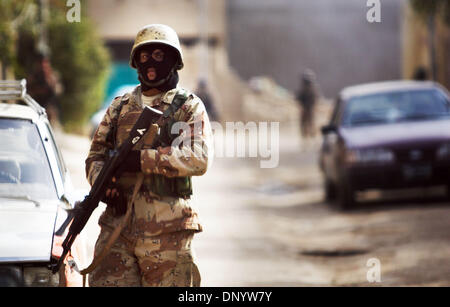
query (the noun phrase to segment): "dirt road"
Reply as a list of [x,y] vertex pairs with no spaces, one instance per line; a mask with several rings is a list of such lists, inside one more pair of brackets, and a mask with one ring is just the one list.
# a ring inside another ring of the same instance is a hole
[[[450,205],[438,198],[411,199],[406,201],[382,201],[365,203],[354,211],[342,213],[323,201],[321,177],[317,167],[317,142],[306,149],[298,143],[296,134],[282,133],[280,144],[280,165],[273,169],[260,169],[258,159],[216,158],[211,168],[205,176],[194,179],[194,203],[198,210],[204,226],[204,232],[198,235],[195,244],[198,262],[203,277],[202,286],[327,286],[356,285],[361,286],[450,285]],[[88,189],[84,176],[84,160],[89,144],[88,139],[60,134],[60,143],[75,186],[82,189]],[[88,240],[90,254],[98,232],[96,221],[102,207],[91,220],[84,234]]]

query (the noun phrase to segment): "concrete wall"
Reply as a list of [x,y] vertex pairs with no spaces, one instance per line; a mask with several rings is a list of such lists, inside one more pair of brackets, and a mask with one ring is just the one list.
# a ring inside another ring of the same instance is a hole
[[[245,87],[230,69],[225,46],[227,30],[227,25],[225,0],[88,0],[87,13],[97,26],[100,34],[106,41],[113,51],[115,60],[123,61],[127,59],[137,32],[143,26],[150,23],[161,23],[169,25],[177,31],[182,44],[185,66],[180,72],[180,85],[193,90],[197,87],[198,78],[208,79],[210,89],[218,108],[222,112],[223,118],[237,118],[240,114],[241,101]],[[207,37],[214,42],[207,47],[199,43],[198,39]],[[201,6],[206,7],[205,14],[201,11]]]
[[136,34],[137,30],[147,24],[154,23],[161,23],[166,24],[174,28],[181,37],[198,36],[200,32],[201,20],[201,12],[200,7],[202,2],[207,4],[207,31],[209,35],[213,35],[222,39],[225,32],[225,14],[224,16],[225,5],[224,0],[216,0],[212,1],[204,0],[177,0],[173,1],[165,0],[88,0],[88,14],[94,21],[98,27],[100,33],[105,39],[112,40],[121,40],[134,39]]
[[402,1],[381,0],[381,23],[369,23],[366,19],[368,8],[365,0],[347,0],[343,1],[329,0],[244,0],[227,0],[228,32],[228,50],[231,64],[242,78],[247,79],[256,75],[271,75],[277,82],[291,91],[295,91],[298,87],[300,71],[308,67],[316,71],[324,94],[333,98],[343,86],[359,83],[389,79],[401,78],[402,74],[401,51],[402,53],[401,35]]

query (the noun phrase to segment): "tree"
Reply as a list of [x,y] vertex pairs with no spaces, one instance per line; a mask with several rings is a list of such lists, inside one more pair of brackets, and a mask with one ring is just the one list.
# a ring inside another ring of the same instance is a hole
[[[96,111],[103,99],[110,61],[108,52],[101,39],[97,36],[94,26],[87,18],[83,18],[82,22],[68,22],[66,18],[67,8],[64,1],[56,0],[24,0],[20,1],[8,0],[0,0],[0,59],[2,66],[12,70],[16,78],[32,78],[42,57],[48,58],[52,68],[59,74],[63,92],[57,97],[60,113],[60,118],[65,129],[71,131],[82,131],[90,115]],[[50,10],[50,18],[42,18],[44,9]],[[3,72],[3,78],[7,75]]]
[[19,1],[9,0],[2,0],[0,3],[0,41],[2,42],[0,45],[0,61],[2,64],[2,79],[6,78],[6,68],[10,68],[14,69],[16,65],[16,44],[18,37],[18,28],[27,20],[33,17],[35,13],[32,0]]
[[49,26],[49,43],[51,51],[51,63],[60,74],[60,78],[64,89],[64,94],[60,99],[61,106],[63,110],[61,119],[66,129],[71,130],[76,130],[80,129],[82,125],[86,123],[90,115],[97,110],[103,99],[107,80],[110,62],[109,54],[98,36],[93,30],[93,25],[87,20],[71,23],[67,22],[65,13],[61,14],[57,11],[52,13],[52,17]]

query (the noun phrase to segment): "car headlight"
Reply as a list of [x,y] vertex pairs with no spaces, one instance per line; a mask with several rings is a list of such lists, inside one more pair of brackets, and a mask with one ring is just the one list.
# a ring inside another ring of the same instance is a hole
[[393,162],[395,158],[393,152],[389,150],[380,148],[378,149],[358,149],[350,150],[346,151],[345,161],[350,164],[361,163],[361,164],[368,163],[389,163]]
[[34,287],[57,287],[59,284],[59,274],[52,274],[51,270],[46,267],[24,267],[23,272],[23,278],[25,286]]
[[438,149],[436,153],[436,158],[439,160],[443,160],[450,159],[450,143],[444,143],[446,144],[442,144]]

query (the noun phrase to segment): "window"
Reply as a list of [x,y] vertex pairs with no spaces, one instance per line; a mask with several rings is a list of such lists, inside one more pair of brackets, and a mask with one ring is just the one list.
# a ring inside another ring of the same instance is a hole
[[382,124],[403,121],[430,120],[445,117],[450,115],[448,102],[442,94],[436,90],[416,90],[412,91],[403,91],[383,93],[352,98],[346,105],[343,117],[343,126],[352,126],[374,124]]
[[50,136],[48,141],[52,147],[53,150],[57,159],[58,169],[62,179],[63,181],[65,177],[66,168],[65,167],[64,161],[60,152],[55,142],[55,140],[54,136],[50,127],[46,124],[45,126],[48,134]]
[[38,130],[35,124],[28,120],[8,119],[0,119],[0,138],[1,142],[0,149],[0,197],[39,199],[52,199],[57,197],[56,190],[47,156]]

